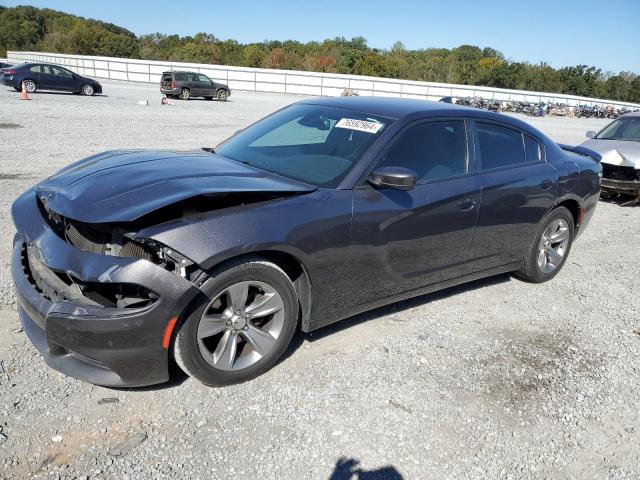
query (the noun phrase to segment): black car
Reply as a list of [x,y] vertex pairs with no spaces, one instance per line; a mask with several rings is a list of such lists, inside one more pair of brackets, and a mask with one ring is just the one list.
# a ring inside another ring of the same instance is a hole
[[600,189],[601,164],[589,157],[566,152],[536,129],[512,117],[448,104],[405,99],[345,97],[309,100],[286,107],[236,134],[216,148],[182,153],[171,151],[110,151],[73,163],[18,197],[11,210],[17,231],[13,249],[12,270],[23,328],[51,367],[97,384],[116,386],[146,385],[167,380],[172,357],[189,374],[212,386],[249,380],[271,368],[282,355],[298,327],[306,333],[368,309],[487,276],[510,272],[531,283],[551,280],[562,267],[577,236],[584,230],[596,208]]
[[29,93],[33,93],[39,90],[47,90],[66,91],[89,96],[102,92],[102,86],[96,81],[90,78],[81,76],[61,66],[41,63],[27,63],[3,69],[4,74],[1,78],[3,83],[8,86],[13,87],[16,91],[20,91],[24,83],[25,90]]
[[162,74],[160,85],[161,92],[170,98],[178,98],[186,100],[192,97],[202,97],[211,100],[215,98],[221,101],[226,101],[231,93],[229,87],[224,84],[215,82],[205,75],[197,72],[181,71],[167,71]]
[[2,69],[7,68],[12,66],[11,64],[3,62],[0,62],[0,69]]

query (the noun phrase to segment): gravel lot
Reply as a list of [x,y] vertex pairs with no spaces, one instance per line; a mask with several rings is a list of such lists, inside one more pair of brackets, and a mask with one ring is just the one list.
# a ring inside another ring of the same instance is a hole
[[[640,371],[636,365],[640,356],[640,209],[601,202],[589,228],[576,244],[562,273],[553,281],[536,287],[502,275],[369,312],[309,335],[298,335],[287,359],[263,377],[243,385],[213,389],[179,375],[169,384],[147,389],[114,390],[90,385],[61,375],[46,367],[19,327],[8,269],[13,229],[8,208],[18,193],[73,160],[111,148],[189,148],[214,145],[240,127],[299,98],[288,96],[235,92],[227,103],[194,100],[161,107],[158,87],[107,83],[104,96],[89,98],[63,94],[34,94],[30,102],[20,102],[16,92],[0,86],[0,259],[0,305],[3,321],[0,331],[0,478],[127,478],[396,479],[490,478],[495,479],[636,479],[640,477]],[[602,127],[607,121],[545,118],[529,120],[559,142],[580,143],[586,130]],[[136,104],[146,98],[149,107]]]

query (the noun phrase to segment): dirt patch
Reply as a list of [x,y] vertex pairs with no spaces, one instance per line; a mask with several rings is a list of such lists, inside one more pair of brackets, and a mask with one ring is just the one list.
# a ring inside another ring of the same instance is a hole
[[474,366],[483,378],[479,382],[483,387],[484,393],[514,409],[520,409],[526,404],[541,402],[570,390],[577,377],[599,379],[602,375],[603,360],[593,352],[589,352],[575,342],[573,336],[567,333],[541,332],[535,333],[507,330],[500,335],[500,345],[493,354],[480,359]]

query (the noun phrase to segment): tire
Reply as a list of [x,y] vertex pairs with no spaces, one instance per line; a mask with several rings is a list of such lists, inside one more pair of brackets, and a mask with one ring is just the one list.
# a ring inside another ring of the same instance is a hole
[[227,101],[228,95],[228,94],[227,90],[223,89],[220,89],[217,93],[216,98],[217,96],[218,101]]
[[185,88],[184,88],[181,90],[180,99],[185,100],[189,100],[190,96],[191,96],[190,91],[189,89]]
[[[201,288],[204,294],[188,312],[177,330],[173,347],[174,358],[184,372],[209,386],[220,386],[241,383],[252,379],[266,372],[274,366],[286,350],[296,330],[298,318],[298,302],[292,282],[283,270],[276,265],[259,257],[246,257],[212,272],[212,276]],[[242,293],[246,287],[247,294]]]
[[95,92],[95,90],[93,86],[89,84],[86,84],[81,87],[81,94],[85,96],[93,96]]
[[524,260],[522,269],[514,273],[519,278],[530,283],[542,283],[550,280],[556,276],[562,268],[570,252],[574,237],[574,220],[570,211],[564,207],[557,207],[544,218],[528,250]]
[[24,85],[25,89],[29,94],[34,93],[35,93],[37,89],[37,85],[36,82],[30,79],[27,79],[23,80],[22,85]]

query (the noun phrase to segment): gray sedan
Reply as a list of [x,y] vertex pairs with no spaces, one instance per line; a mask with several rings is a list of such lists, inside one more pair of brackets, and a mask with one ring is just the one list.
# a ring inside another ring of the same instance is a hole
[[587,131],[588,140],[581,145],[602,155],[601,161],[603,168],[602,191],[619,194],[632,195],[636,197],[635,202],[640,204],[640,112],[634,112],[622,116],[611,123],[599,132]]

